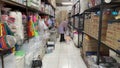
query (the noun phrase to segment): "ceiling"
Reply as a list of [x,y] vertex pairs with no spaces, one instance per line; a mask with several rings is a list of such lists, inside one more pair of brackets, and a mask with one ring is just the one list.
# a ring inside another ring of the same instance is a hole
[[73,0],[56,0],[57,7],[58,6],[63,6],[62,3],[63,2],[69,2]]

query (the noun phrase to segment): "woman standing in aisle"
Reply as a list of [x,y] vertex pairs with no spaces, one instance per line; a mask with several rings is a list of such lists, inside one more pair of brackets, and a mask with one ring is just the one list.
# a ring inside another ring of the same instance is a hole
[[60,42],[65,42],[65,39],[64,35],[67,28],[67,22],[65,18],[64,21],[60,23],[59,28],[58,26],[58,30],[60,34]]

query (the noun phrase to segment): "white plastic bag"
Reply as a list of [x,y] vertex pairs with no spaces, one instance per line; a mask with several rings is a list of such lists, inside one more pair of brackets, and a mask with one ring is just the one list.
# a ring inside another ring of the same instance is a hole
[[21,56],[23,57],[16,57],[16,68],[24,68],[24,66],[25,62],[24,64],[25,58],[24,60],[25,56]]

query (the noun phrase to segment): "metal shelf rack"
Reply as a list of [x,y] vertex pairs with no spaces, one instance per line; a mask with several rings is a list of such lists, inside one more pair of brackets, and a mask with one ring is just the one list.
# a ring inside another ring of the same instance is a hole
[[[86,12],[82,13],[85,14],[87,12],[93,12],[100,11],[101,13],[100,12],[99,23],[99,29],[98,34],[98,38],[99,39],[95,38],[87,33],[83,31],[83,33],[97,40],[98,40],[98,44],[97,55],[97,65],[99,65],[100,61],[99,63],[100,57],[100,48],[101,44],[105,44],[105,46],[116,53],[120,55],[120,52],[115,50],[114,49],[110,47],[106,44],[103,42],[102,42],[101,38],[102,34],[101,36],[102,29],[102,25],[103,13],[103,9],[109,8],[113,9],[119,7],[120,7],[120,2],[116,2],[106,3],[102,0],[101,0],[101,4],[94,7],[90,8],[84,11]],[[110,22],[120,22],[120,20],[110,20],[112,21],[107,21]],[[84,26],[84,25],[83,24],[83,26]]]
[[[80,0],[79,0],[72,6],[73,10],[73,15],[69,15],[69,18],[73,18],[73,23],[72,21],[73,25],[69,25],[73,27],[72,28],[77,30],[78,34],[78,45],[77,43],[78,49],[81,45],[79,41],[80,41],[80,36],[79,36],[81,28],[80,30],[79,26],[80,28],[80,21],[79,17],[80,19],[79,15],[80,17],[79,13],[76,13],[75,15],[75,8],[77,7],[75,7],[79,2],[79,9],[78,9],[80,13]],[[76,28],[75,23],[75,17],[79,18],[78,19],[78,26]]]
[[[98,40],[98,44],[97,55],[97,65],[99,65],[100,61],[99,63],[100,57],[100,48],[101,44],[105,44],[105,46],[119,55],[120,55],[120,51],[118,51],[110,47],[101,40],[101,38],[102,34],[101,36],[102,28],[102,23],[103,13],[103,9],[108,9],[106,8],[111,9],[117,9],[115,8],[120,7],[120,2],[117,2],[105,3],[104,0],[101,0],[101,4],[95,6],[86,10],[81,14],[79,14],[79,13],[71,16],[70,18],[74,18],[75,16],[79,17],[79,20],[81,16],[83,20],[82,23],[83,21],[82,28],[83,26],[82,30],[78,30],[81,32],[82,32],[82,41],[81,46],[83,43],[83,38],[84,34],[85,34],[97,40]],[[85,32],[84,31],[84,25],[85,21],[84,23],[85,19],[85,15],[92,12],[97,12],[95,11],[100,11],[101,12],[99,18],[99,25],[98,38],[96,38],[92,36]],[[116,22],[120,22],[120,19],[116,20],[109,20],[108,22],[112,23]],[[79,21],[79,26],[80,26],[81,21]],[[77,27],[79,28],[81,27]],[[79,7],[80,7],[80,6],[79,5]],[[79,42],[79,39],[78,40]]]

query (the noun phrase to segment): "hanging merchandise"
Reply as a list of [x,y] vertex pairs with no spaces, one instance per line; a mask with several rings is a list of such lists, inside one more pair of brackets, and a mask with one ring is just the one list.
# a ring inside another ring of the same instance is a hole
[[7,35],[5,36],[1,36],[0,39],[0,45],[1,49],[8,49],[14,47],[16,43],[16,38],[15,40],[14,36]]
[[38,36],[38,28],[37,30],[38,24],[38,15],[37,14],[33,16],[33,20],[34,24],[33,26],[35,30],[35,36]]
[[8,26],[7,23],[0,23],[0,29],[1,33],[0,31],[0,36],[9,35],[13,35],[13,33]]
[[14,33],[16,33],[17,30],[15,25],[14,22],[15,22],[15,18],[13,17],[9,16],[7,22],[9,26],[11,31]]
[[45,25],[49,27],[48,20],[48,16],[43,16],[42,19],[44,19],[44,23],[47,24]]
[[0,23],[0,36],[2,36],[6,35],[6,33],[5,28],[3,23]]
[[0,46],[1,48],[0,49],[8,49],[6,42],[4,38],[4,36],[3,36],[1,37],[0,38]]
[[15,37],[10,35],[6,35],[5,38],[4,38],[9,48],[11,48],[15,46],[16,42],[16,41]]
[[8,19],[8,15],[7,14],[3,14],[1,18],[3,19],[1,19],[2,21],[0,22],[7,23]]
[[[15,34],[18,34],[16,35],[21,37],[19,38],[23,40],[24,38],[23,26],[22,21],[22,16],[21,12],[16,11],[18,12],[11,11],[9,15],[9,17],[10,21],[8,21],[9,27],[10,27],[12,31],[14,31]],[[13,23],[10,22],[13,17],[14,21],[11,22]]]
[[33,25],[34,27],[33,23],[32,18],[30,15],[28,18],[28,37],[32,37],[35,36],[34,29]]
[[17,16],[17,20],[16,25],[18,29],[17,32],[20,36],[23,41],[24,38],[24,32],[23,31],[25,30],[23,30],[22,17],[22,13],[18,11],[16,12]]
[[35,28],[35,24],[34,23],[32,24],[34,31],[34,36],[38,36],[37,30]]
[[8,26],[7,23],[4,23],[4,26],[6,30],[7,35],[15,35],[13,33]]

